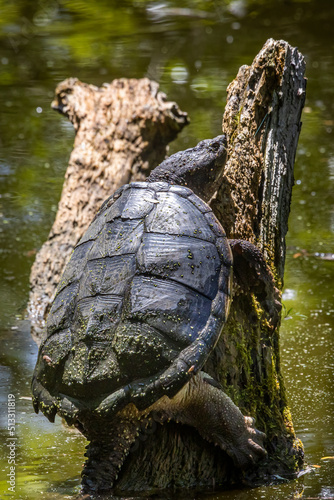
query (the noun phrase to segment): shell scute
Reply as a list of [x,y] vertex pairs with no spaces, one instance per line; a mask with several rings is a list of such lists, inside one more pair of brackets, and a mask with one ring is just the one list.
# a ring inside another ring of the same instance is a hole
[[210,229],[203,215],[193,203],[187,199],[173,192],[164,193],[158,193],[158,204],[146,218],[146,231],[154,233],[172,234],[179,235],[185,235],[213,242],[215,241],[215,236]]
[[52,305],[47,321],[47,336],[51,335],[58,330],[67,328],[71,325],[76,303],[77,295],[79,288],[79,281],[75,281],[75,282],[67,286],[60,291],[56,296]]
[[229,244],[227,238],[223,237],[219,238],[217,238],[216,243],[217,248],[223,261],[225,265],[229,267],[233,265],[233,257],[231,249]]
[[144,222],[140,219],[131,219],[123,220],[121,217],[111,222],[105,224],[98,235],[89,253],[89,260],[128,254],[135,254],[139,247],[144,230]]
[[141,378],[148,377],[167,367],[175,358],[179,351],[174,349],[168,338],[163,335],[155,328],[146,323],[129,321],[125,319],[116,330],[112,345],[113,349],[116,354],[121,370],[129,384],[138,378],[139,373]]
[[78,300],[98,294],[107,294],[124,295],[124,294],[129,283],[136,270],[136,260],[134,255],[131,254],[127,255],[101,258],[88,261],[83,273],[80,283],[80,287],[78,296]]
[[225,232],[218,220],[212,212],[208,212],[204,214],[204,216],[212,232],[219,238],[223,236],[226,236]]
[[75,343],[74,347],[70,350],[68,355],[65,359],[61,383],[62,383],[61,389],[71,396],[87,401],[89,395],[94,399],[100,395],[112,391],[117,390],[118,386],[127,379],[122,375],[116,355],[110,343],[102,342],[86,342],[80,341]]
[[91,249],[94,244],[94,240],[88,240],[76,246],[68,263],[64,271],[60,281],[57,288],[57,294],[63,289],[72,283],[79,280],[82,276],[82,272],[87,260],[87,255]]
[[170,188],[170,192],[178,195],[184,197],[188,197],[193,194],[193,191],[185,186],[173,185]]
[[132,219],[139,219],[145,217],[153,208],[156,202],[156,194],[153,189],[145,188],[137,188],[129,190],[129,195],[121,213],[121,218]]
[[126,316],[127,319],[145,321],[151,326],[162,332],[177,343],[179,351],[186,344],[190,344],[196,337],[198,333],[205,325],[207,318],[210,313],[211,301],[206,297],[192,289],[184,286],[180,283],[170,280],[144,276],[134,276],[131,287],[130,304]]
[[111,204],[109,206],[107,205],[105,209],[101,211],[100,215],[93,222],[97,221],[101,221],[101,225],[100,229],[102,228],[105,222],[110,222],[117,218],[121,216],[124,208],[131,193],[131,189],[126,189],[116,200],[112,200]]
[[153,275],[170,278],[192,288],[198,292],[211,299],[217,294],[220,261],[217,250],[215,245],[209,242],[204,242],[196,238],[185,236],[180,237],[162,234],[148,233],[143,236],[143,243],[139,248],[137,256],[138,266],[141,273],[149,273]]
[[107,295],[98,295],[84,298],[78,301],[74,317],[73,326],[73,330],[77,332],[75,337],[79,340],[106,342],[111,341],[113,332],[120,320],[120,313],[122,308],[123,296],[112,294]]
[[188,195],[188,200],[191,201],[198,210],[203,213],[212,212],[212,211],[211,207],[197,196],[192,193],[189,197]]

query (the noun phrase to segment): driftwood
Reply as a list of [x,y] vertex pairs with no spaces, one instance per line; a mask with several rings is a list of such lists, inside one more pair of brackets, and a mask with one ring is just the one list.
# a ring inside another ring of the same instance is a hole
[[[206,442],[192,429],[173,422],[161,424],[154,422],[143,426],[143,431],[127,459],[116,482],[116,493],[127,495],[130,491],[201,487],[224,486],[242,482],[254,483],[268,480],[271,474],[293,476],[302,465],[303,457],[302,445],[295,435],[286,399],[279,358],[279,327],[272,324],[270,303],[266,309],[261,309],[255,295],[236,284],[230,316],[219,342],[203,369],[221,383],[226,392],[245,414],[256,417],[256,427],[267,433],[266,448],[269,456],[245,475],[235,468],[232,461],[223,451]],[[254,243],[263,251],[275,277],[278,289],[282,289],[285,257],[285,241],[293,180],[293,167],[300,127],[300,119],[305,97],[304,61],[301,54],[284,41],[269,40],[250,66],[243,66],[235,79],[228,88],[227,102],[223,122],[223,131],[228,138],[229,156],[222,184],[211,204],[230,238],[244,238]],[[95,101],[97,89],[92,89],[84,94],[86,105],[85,118],[79,119],[75,106],[71,108],[70,119],[79,128],[69,167],[74,173],[85,157],[85,181],[80,183],[81,193],[72,207],[64,194],[72,178],[67,174],[60,209],[68,204],[66,215],[78,209],[78,200],[90,200],[84,189],[94,182],[95,155],[105,159],[104,166],[118,172],[120,163],[113,163],[115,153],[100,136],[99,121],[95,122]],[[49,255],[47,251],[34,268],[31,280],[35,287],[32,293],[30,310],[35,310],[41,287],[37,278],[43,271],[55,283],[59,278],[61,265],[44,261]],[[68,256],[79,233],[74,226],[70,232],[62,231],[62,219],[58,216],[47,245],[57,238]],[[187,120],[179,110],[174,113],[165,103],[171,123],[168,138],[182,128]],[[133,140],[126,140],[121,149],[122,165],[130,165],[135,154]],[[137,170],[141,179],[151,166],[138,162]],[[84,157],[80,151],[80,143],[87,144],[85,133],[88,137],[89,153]],[[131,180],[131,167],[127,167],[121,183]],[[152,145],[146,144],[144,153],[137,155],[142,159]],[[109,113],[107,106],[100,109],[100,121],[103,113]],[[107,194],[100,193],[104,198],[114,189],[110,183]],[[138,128],[137,142],[141,144],[140,135],[143,131]],[[155,141],[161,140],[167,136],[161,132]],[[52,247],[52,259],[56,258],[56,250]],[[67,233],[76,235],[68,242]],[[90,126],[81,128],[84,121]],[[73,227],[76,217],[71,216]],[[164,154],[161,148],[161,160]]]
[[182,112],[175,103],[166,101],[166,95],[158,91],[158,84],[147,79],[118,79],[100,88],[83,83],[73,77],[58,85],[52,107],[69,118],[75,129],[76,135],[73,150],[71,154],[56,218],[47,240],[38,253],[31,272],[30,281],[31,289],[28,308],[34,334],[39,338],[43,332],[46,318],[62,273],[74,247],[86,230],[103,201],[122,185],[126,183],[146,178],[150,171],[165,158],[168,143],[173,140],[188,122],[186,113]]

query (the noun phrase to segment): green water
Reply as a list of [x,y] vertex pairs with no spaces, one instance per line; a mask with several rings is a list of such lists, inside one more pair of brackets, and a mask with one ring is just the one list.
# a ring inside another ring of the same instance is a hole
[[[149,77],[158,81],[170,100],[175,100],[190,115],[191,123],[171,147],[171,152],[191,146],[200,140],[220,134],[227,85],[234,77],[240,65],[249,64],[268,38],[283,38],[301,50],[307,61],[307,98],[295,167],[295,182],[289,227],[284,300],[286,317],[281,327],[281,350],[283,370],[296,432],[304,443],[307,465],[320,465],[294,482],[252,490],[205,494],[204,499],[249,499],[324,498],[334,498],[334,460],[321,458],[334,455],[333,337],[334,289],[334,262],[307,255],[298,256],[303,249],[309,254],[334,252],[334,219],[333,204],[334,182],[334,4],[332,0],[304,1],[183,1],[147,2],[143,0],[118,2],[105,0],[94,2],[75,0],[0,0],[0,284],[0,332],[1,346],[0,393],[1,413],[0,498],[20,500],[70,498],[79,488],[79,476],[83,460],[84,440],[70,429],[64,428],[59,419],[52,425],[41,415],[36,416],[32,411],[29,384],[38,349],[30,338],[28,321],[23,321],[28,294],[28,279],[35,252],[46,238],[54,218],[74,135],[70,124],[49,108],[56,84],[71,75],[97,85],[118,77]],[[16,411],[16,492],[12,493],[7,482],[9,432],[7,428],[7,403],[9,394],[15,395]],[[183,498],[200,498],[189,494]]]

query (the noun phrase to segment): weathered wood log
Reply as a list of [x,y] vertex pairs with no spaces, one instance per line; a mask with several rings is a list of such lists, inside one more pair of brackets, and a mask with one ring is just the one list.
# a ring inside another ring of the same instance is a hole
[[[261,309],[255,295],[236,285],[230,316],[219,342],[204,369],[223,385],[224,389],[245,414],[256,417],[256,426],[267,434],[266,448],[269,456],[245,476],[234,468],[232,462],[224,452],[203,440],[194,430],[174,423],[154,426],[156,432],[142,435],[136,448],[126,461],[116,484],[116,491],[120,493],[133,490],[152,490],[164,488],[188,488],[201,486],[228,485],[243,482],[254,483],[268,480],[272,473],[292,477],[303,463],[303,447],[295,435],[287,402],[280,366],[278,326],[272,325],[270,310]],[[223,183],[211,205],[230,238],[245,238],[256,244],[264,253],[276,279],[277,287],[282,289],[285,257],[285,242],[293,181],[293,165],[301,125],[300,119],[305,97],[306,81],[304,77],[305,65],[302,55],[284,41],[268,40],[251,65],[240,68],[237,78],[229,85],[222,131],[228,136],[229,154]]]
[[75,129],[76,135],[73,150],[71,154],[56,218],[47,240],[38,253],[31,272],[30,280],[31,290],[28,307],[28,312],[36,338],[42,334],[46,317],[51,305],[59,279],[74,247],[81,237],[94,217],[101,203],[123,184],[137,180],[143,180],[153,168],[165,158],[168,143],[173,140],[188,122],[186,113],[182,112],[175,103],[166,101],[166,95],[158,91],[158,84],[147,79],[118,79],[99,88],[81,82],[73,77],[59,84],[56,90],[56,96],[52,106],[70,119]]

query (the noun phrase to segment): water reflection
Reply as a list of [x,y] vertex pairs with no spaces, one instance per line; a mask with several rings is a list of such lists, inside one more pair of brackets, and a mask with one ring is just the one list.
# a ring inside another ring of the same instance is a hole
[[[334,460],[321,458],[334,455],[333,418],[333,365],[334,262],[313,258],[311,254],[333,252],[334,213],[333,209],[334,177],[334,143],[333,138],[334,94],[333,37],[334,3],[330,0],[302,2],[256,2],[166,1],[163,6],[157,2],[94,2],[71,1],[30,2],[26,0],[0,1],[0,259],[0,339],[1,343],[0,406],[5,410],[9,391],[17,397],[18,471],[19,499],[47,498],[52,499],[69,498],[78,487],[83,454],[85,444],[81,436],[64,427],[58,418],[52,425],[43,416],[32,413],[30,398],[30,377],[38,350],[30,338],[27,324],[22,322],[28,291],[28,277],[35,253],[46,238],[53,221],[74,136],[72,126],[49,108],[57,82],[71,75],[97,85],[118,77],[150,77],[156,79],[171,100],[176,100],[191,117],[191,124],[171,147],[171,152],[191,146],[204,138],[220,134],[226,86],[234,77],[240,65],[249,64],[268,37],[284,38],[304,52],[307,62],[308,89],[302,132],[297,153],[292,209],[289,228],[284,300],[286,317],[282,324],[281,347],[283,371],[296,430],[305,445],[307,465],[315,466],[295,482],[256,490],[192,495],[209,499],[260,498],[283,499],[298,496],[324,498],[334,495]],[[6,412],[1,412],[0,431],[3,443],[7,436]],[[6,498],[6,478],[1,475],[0,496]],[[4,455],[0,463],[3,474],[8,470]]]
[[[9,433],[7,429],[7,399],[9,394],[15,395],[15,407],[16,423],[15,427],[16,449],[16,498],[21,500],[39,497],[48,494],[47,498],[63,498],[62,493],[71,494],[80,482],[79,478],[85,442],[81,435],[69,428],[65,428],[58,417],[55,424],[51,424],[41,415],[35,415],[32,410],[30,387],[30,381],[37,354],[37,345],[31,340],[28,322],[19,322],[17,330],[1,331],[1,341],[2,351],[0,355],[1,413],[0,432],[3,443],[9,443]],[[3,472],[0,483],[1,498],[5,498],[7,489],[7,482],[8,464],[7,457],[3,455],[0,461],[0,468]],[[57,493],[53,496],[48,495],[53,492]],[[71,460],[67,459],[70,454]]]

